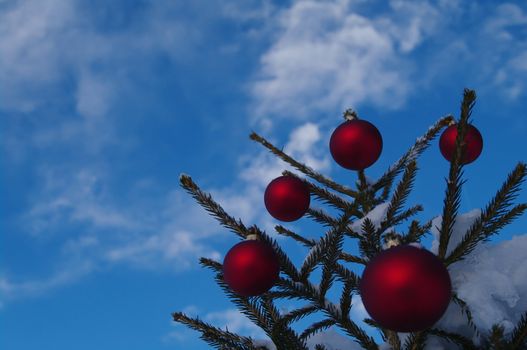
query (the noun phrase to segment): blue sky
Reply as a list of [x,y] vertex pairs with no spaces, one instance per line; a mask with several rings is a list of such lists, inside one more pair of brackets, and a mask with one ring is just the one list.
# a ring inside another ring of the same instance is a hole
[[[385,142],[381,158],[365,174],[376,178],[439,118],[451,113],[458,117],[463,88],[473,88],[479,94],[472,120],[485,139],[481,158],[466,167],[461,212],[484,207],[518,161],[526,161],[527,137],[527,6],[521,2],[463,1],[448,0],[428,2],[392,1],[275,2],[267,1],[118,1],[0,0],[0,136],[1,158],[0,343],[3,349],[119,349],[209,349],[194,331],[173,323],[169,313],[180,310],[242,334],[262,336],[243,318],[215,284],[211,271],[199,267],[198,258],[204,255],[219,260],[239,240],[207,215],[179,186],[179,174],[188,174],[232,215],[271,232],[275,223],[262,206],[265,185],[287,167],[247,137],[254,130],[302,161],[342,183],[352,185],[357,176],[333,163],[328,149],[329,135],[341,121],[341,112],[350,107],[379,128]],[[437,139],[419,160],[419,171],[409,204],[423,203],[422,221],[440,215],[448,166],[438,151]],[[527,233],[525,215],[504,229],[493,245]],[[303,219],[288,226],[310,237],[319,237],[322,228]],[[280,242],[298,264],[307,251],[284,239]],[[527,202],[527,192],[523,188],[516,202]],[[526,287],[515,291],[525,301]]]

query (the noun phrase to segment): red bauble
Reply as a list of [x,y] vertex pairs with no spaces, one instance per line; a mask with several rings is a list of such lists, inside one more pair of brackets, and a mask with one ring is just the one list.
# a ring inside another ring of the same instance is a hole
[[[465,151],[462,161],[463,164],[467,164],[473,162],[481,154],[483,146],[483,140],[481,135],[477,128],[470,124],[468,124],[464,140],[466,144]],[[439,141],[440,150],[445,159],[452,162],[455,150],[455,145],[457,134],[457,125],[455,124],[448,127],[442,134]]]
[[277,255],[269,245],[263,242],[255,240],[247,240],[239,243],[231,248],[225,257],[223,264],[223,272],[224,280],[235,293],[244,296],[253,296],[261,294],[269,290],[274,284],[278,278],[279,274],[279,263]]
[[408,245],[403,245],[390,248],[381,252],[366,265],[360,284],[360,292],[365,309],[371,317],[383,327],[398,332],[416,332],[432,326],[441,318],[449,305],[451,294],[451,283],[448,271],[440,259],[435,255],[427,250]]
[[376,127],[368,121],[355,119],[344,122],[334,130],[330,140],[330,151],[335,161],[341,166],[347,169],[354,170],[362,170],[372,165],[379,157],[381,153],[383,145],[382,136]]
[[308,187],[299,179],[291,176],[281,176],[270,182],[266,189],[264,196],[265,205],[269,213],[275,218],[282,221],[293,221],[298,219],[304,215],[309,208],[310,200],[310,195]]

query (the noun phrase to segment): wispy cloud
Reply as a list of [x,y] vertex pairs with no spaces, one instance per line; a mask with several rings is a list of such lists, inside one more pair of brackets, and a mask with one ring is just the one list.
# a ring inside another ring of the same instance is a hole
[[[199,257],[204,256],[221,261],[225,252],[219,252],[214,246],[214,238],[229,234],[181,188],[170,189],[165,196],[159,197],[153,195],[155,184],[143,179],[136,182],[137,192],[133,188],[125,194],[117,196],[111,188],[111,174],[109,169],[101,166],[88,168],[65,167],[59,168],[41,167],[42,190],[31,197],[33,205],[23,218],[21,222],[35,238],[45,241],[50,236],[60,238],[62,242],[59,258],[66,261],[74,256],[98,266],[106,266],[116,264],[128,264],[141,269],[157,269],[171,265],[174,272],[196,268]],[[256,223],[273,235],[275,222],[266,212],[263,202],[263,193],[268,183],[285,169],[294,170],[262,148],[253,155],[240,163],[239,177],[235,184],[217,188],[201,188],[212,194],[214,199],[231,215],[242,220],[249,225]],[[318,152],[322,140],[318,126],[312,123],[307,123],[293,129],[283,149],[317,170],[326,169],[329,165],[328,156]],[[13,288],[22,288],[23,283],[36,286],[49,285],[48,289],[62,285],[51,281],[56,277],[50,277],[48,282],[24,282]],[[13,277],[4,280],[11,286]],[[69,269],[55,272],[70,274]]]
[[[392,0],[385,6],[380,6],[380,2],[374,2],[367,6],[358,2],[340,0],[329,2],[303,1],[296,2],[277,17],[276,40],[261,57],[261,66],[253,82],[252,92],[256,111],[255,121],[268,125],[270,121],[269,116],[292,119],[312,119],[321,111],[345,110],[349,105],[356,107],[366,103],[382,109],[391,109],[403,106],[408,98],[428,87],[435,81],[442,81],[452,74],[462,74],[467,83],[479,85],[482,92],[498,90],[506,96],[515,99],[525,93],[524,79],[527,73],[524,65],[526,16],[525,11],[520,5],[511,3],[497,4],[464,3],[457,1],[417,1]],[[471,67],[467,71],[460,67]],[[372,7],[379,7],[374,13]]]
[[7,301],[20,298],[39,296],[52,290],[72,283],[82,278],[93,271],[95,269],[95,265],[90,260],[86,260],[82,261],[72,261],[67,264],[61,269],[57,271],[49,277],[35,280],[19,281],[15,278],[0,277],[0,297],[2,306]]
[[427,3],[412,3],[401,1],[390,1],[390,12],[372,17],[361,14],[361,6],[354,2],[344,0],[329,2],[306,1],[296,2],[279,16],[279,33],[275,42],[261,58],[261,69],[253,87],[258,116],[269,114],[291,118],[305,118],[307,113],[313,114],[321,110],[343,109],[351,104],[355,106],[368,102],[387,108],[396,108],[404,103],[414,84],[410,79],[411,62],[403,56],[413,50],[428,36],[432,34],[443,18],[441,10]]

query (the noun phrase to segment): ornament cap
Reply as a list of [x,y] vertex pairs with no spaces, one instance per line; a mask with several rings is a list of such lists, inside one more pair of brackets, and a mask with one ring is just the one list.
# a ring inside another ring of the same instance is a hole
[[351,108],[349,108],[343,113],[343,118],[347,121],[356,120],[360,119],[359,118],[356,112],[356,111]]
[[253,233],[250,234],[246,236],[246,240],[258,240],[258,235]]
[[383,246],[383,250],[390,249],[390,248],[398,246],[402,244],[402,237],[401,235],[396,233],[397,232],[387,232],[383,238],[384,244]]

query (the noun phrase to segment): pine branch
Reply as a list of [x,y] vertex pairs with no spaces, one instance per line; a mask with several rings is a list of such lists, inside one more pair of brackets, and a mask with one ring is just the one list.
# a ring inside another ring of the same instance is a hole
[[[287,236],[293,237],[294,239],[303,243],[311,248],[310,252],[308,253],[300,270],[299,277],[296,281],[303,280],[307,280],[310,274],[315,268],[317,264],[321,262],[326,248],[327,241],[320,241],[316,242],[313,240],[308,240],[287,229],[277,225],[276,230],[280,233],[282,233]],[[339,275],[340,279],[343,283],[347,282],[352,283],[354,290],[358,289],[359,277],[349,270],[337,262],[335,267],[337,275]],[[365,265],[367,263],[364,259],[341,252],[339,258],[351,262],[361,263]],[[290,297],[290,295],[286,293],[280,293],[280,297]]]
[[417,169],[417,164],[415,159],[409,162],[405,169],[404,174],[396,189],[393,194],[388,207],[385,220],[387,222],[391,222],[398,213],[400,209],[404,206],[406,200],[412,188],[416,173]]
[[[301,279],[306,281],[312,271],[313,271],[317,264],[324,262],[323,275],[321,287],[328,289],[332,282],[332,271],[334,270],[337,259],[340,255],[342,244],[342,232],[348,225],[350,214],[345,212],[339,220],[336,220],[330,217],[321,211],[311,209],[307,211],[313,216],[317,215],[332,226],[332,229],[327,232],[325,236],[320,239],[311,249],[306,258],[300,270]],[[325,289],[323,289],[323,296],[325,293]]]
[[338,233],[334,233],[334,243],[330,244],[330,248],[326,255],[322,269],[321,283],[319,284],[320,294],[321,297],[325,298],[327,292],[331,287],[334,281],[335,276],[334,276],[333,272],[335,269],[336,260],[336,256],[342,248],[342,234]]
[[422,331],[418,332],[411,333],[405,340],[404,348],[407,350],[424,350],[426,345],[426,332]]
[[461,180],[462,172],[459,167],[451,166],[451,169],[456,168],[457,169],[450,172],[454,178],[447,181],[447,188],[445,196],[443,210],[439,241],[438,257],[443,258],[445,257],[449,241],[452,234],[453,228],[459,207],[461,198],[461,188],[464,181]]
[[287,274],[293,281],[300,281],[300,275],[297,269],[293,263],[292,263],[287,254],[285,254],[277,242],[264,232],[260,230],[257,226],[253,225],[248,230],[250,234],[255,234],[262,242],[266,243],[271,246],[277,255],[280,262],[280,266],[281,270]]
[[325,253],[327,241],[321,239],[318,243],[311,248],[302,265],[300,269],[300,279],[304,281],[308,279],[310,274],[311,274],[318,264],[322,262],[322,259]]
[[318,307],[316,305],[310,304],[303,307],[293,310],[289,312],[283,316],[283,319],[286,324],[291,324],[289,323],[295,322],[313,313],[318,311]]
[[420,226],[418,221],[417,220],[413,220],[409,227],[408,234],[404,235],[402,238],[402,244],[408,244],[414,242],[419,242],[422,236],[426,234],[430,229],[432,224],[432,220],[429,221],[422,226]]
[[452,294],[452,301],[454,301],[461,308],[461,312],[466,315],[468,325],[475,331],[476,335],[480,336],[479,335],[479,331],[473,321],[473,319],[471,311],[468,305],[463,299],[459,298],[457,294],[454,291]]
[[255,324],[259,327],[272,339],[272,320],[271,318],[261,304],[259,297],[247,297],[241,296],[233,292],[223,279],[223,274],[217,273],[215,279],[216,281],[221,288],[229,298],[240,310],[246,316]]
[[247,229],[240,220],[236,221],[233,217],[229,216],[219,204],[212,199],[211,195],[202,191],[192,179],[190,176],[183,174],[180,177],[180,183],[183,188],[208,212],[220,222],[220,224],[229,229],[240,237],[245,238],[247,234]]
[[[318,243],[313,239],[307,239],[292,231],[278,224],[275,228],[276,232],[280,234],[291,238],[309,248],[311,248]],[[358,263],[364,265],[368,262],[360,257],[354,256],[344,252],[341,252],[339,258],[347,262]]]
[[352,303],[353,282],[348,280],[344,282],[344,288],[343,288],[340,300],[340,308],[343,319],[349,317],[349,315],[351,308]]
[[514,329],[511,334],[511,338],[508,345],[511,350],[518,349],[527,348],[527,312],[524,312],[520,320]]
[[344,331],[349,335],[355,338],[355,342],[356,342],[365,349],[370,350],[379,350],[379,348],[372,337],[370,337],[359,327],[352,321],[348,317],[339,323],[340,328]]
[[331,287],[334,280],[334,273],[338,259],[342,253],[343,237],[342,231],[348,224],[350,217],[349,213],[345,212],[338,221],[338,224],[327,236],[321,239],[327,239],[328,243],[328,248],[325,255],[321,281],[319,287],[321,297],[325,298],[326,293]]
[[357,203],[362,207],[362,212],[367,213],[375,206],[376,202],[375,193],[366,178],[365,171],[363,170],[358,170],[357,172],[358,176],[357,187],[359,191],[358,197],[356,198],[355,203],[359,202]]
[[376,235],[380,236],[384,231],[390,227],[392,227],[400,224],[401,222],[406,220],[412,216],[416,215],[418,212],[423,211],[423,207],[422,206],[418,204],[406,210],[392,218],[390,221],[384,220],[380,223],[380,227],[376,230]]
[[321,209],[315,208],[308,208],[307,213],[307,215],[313,219],[316,222],[328,227],[332,227],[338,225],[338,220],[332,217]]
[[397,332],[384,328],[378,323],[374,320],[370,318],[364,318],[363,322],[374,328],[376,328],[380,331],[383,341],[387,342],[391,346],[393,350],[401,350],[401,343],[399,338]]
[[475,102],[476,96],[473,90],[465,89],[463,99],[461,106],[461,114],[459,123],[457,125],[457,132],[455,152],[450,163],[449,178],[447,181],[447,186],[443,209],[442,222],[440,233],[438,255],[442,259],[445,257],[460,203],[461,195],[461,188],[464,182],[461,178],[463,174],[463,164],[462,159],[465,149],[466,144],[464,140],[466,133],[468,124],[468,120]]
[[504,327],[500,325],[496,324],[494,324],[491,329],[491,333],[485,341],[485,343],[489,349],[496,350],[504,350],[506,349],[506,345],[507,343],[504,336]]
[[452,251],[445,261],[448,264],[461,260],[467,255],[472,252],[480,241],[484,241],[490,236],[522,214],[527,208],[527,204],[521,204],[514,207],[506,213],[507,208],[511,205],[513,200],[517,197],[521,185],[526,175],[526,165],[520,162],[508,176],[505,182],[478,218],[473,223],[458,245]]
[[254,346],[251,338],[241,336],[218,328],[204,322],[196,318],[191,318],[181,312],[174,312],[172,315],[174,321],[184,324],[189,327],[202,333],[200,337],[202,339],[212,346],[216,347],[218,349],[247,350],[258,350]]
[[313,239],[308,239],[284,227],[280,225],[276,225],[275,227],[275,231],[281,235],[289,237],[309,248],[310,248],[316,244],[316,241]]
[[370,260],[378,254],[381,250],[380,233],[375,227],[373,223],[369,218],[365,218],[362,224],[362,231],[363,233],[362,238],[359,243],[359,249],[362,256],[366,256]]
[[386,330],[386,336],[388,343],[392,348],[394,350],[401,350],[401,342],[396,331]]
[[303,349],[308,350],[304,340],[300,337],[299,337],[295,331],[291,329],[281,316],[268,293],[261,296],[263,306],[270,316],[272,320],[271,326],[272,324],[271,338],[273,342],[277,347],[277,350],[284,349],[282,350],[295,349]]
[[523,203],[513,207],[510,211],[503,215],[499,217],[499,219],[492,222],[487,226],[483,228],[482,235],[484,241],[488,240],[489,236],[490,236],[498,232],[499,230],[507,225],[523,214],[523,213],[527,208],[527,203]]
[[[380,324],[379,324],[374,320],[370,318],[366,318],[362,320],[364,321],[363,322],[374,328],[381,328]],[[386,340],[384,333],[382,334],[383,340]]]
[[300,336],[301,340],[305,340],[308,338],[321,331],[325,330],[334,325],[335,325],[336,321],[333,319],[324,319],[324,320],[316,322],[307,328]]
[[217,273],[222,273],[222,264],[214,260],[208,258],[202,257],[200,259],[200,264],[204,266],[205,267],[211,268],[213,270]]
[[456,344],[460,346],[464,350],[478,350],[477,346],[469,339],[465,337],[460,334],[448,332],[440,329],[429,329],[427,333],[444,339],[448,341]]
[[360,277],[350,270],[346,268],[342,265],[340,264],[336,264],[336,272],[338,276],[338,280],[345,284],[350,283],[353,291],[358,291],[360,283]]
[[[293,330],[291,330],[281,318],[278,312],[272,303],[272,298],[271,293],[265,293],[258,297],[244,297],[234,293],[224,281],[222,271],[222,265],[214,260],[205,258],[201,258],[200,263],[205,266],[213,269],[216,273],[216,281],[228,296],[248,318],[265,331],[267,335],[271,338],[277,347],[277,350],[296,349],[303,349],[307,350],[302,342]],[[285,344],[286,347],[282,347],[278,344]]]
[[336,191],[344,194],[354,198],[358,195],[358,193],[347,187],[341,185],[326,177],[321,174],[316,172],[309,167],[305,165],[300,163],[282,151],[277,148],[265,139],[259,135],[254,132],[250,133],[250,139],[260,143],[267,148],[273,153],[292,166],[297,169],[301,172],[317,181],[322,184]]
[[362,265],[366,265],[368,263],[367,259],[365,259],[361,257],[354,256],[344,252],[341,252],[339,259],[341,259],[347,262],[353,263],[357,263]]
[[417,158],[430,144],[430,143],[441,129],[449,125],[454,119],[450,114],[437,121],[422,137],[417,138],[415,143],[404,155],[388,168],[388,170],[371,186],[376,193],[379,189],[384,188],[383,196],[387,198],[392,184],[395,178],[403,169],[408,162]]
[[304,281],[295,283],[285,279],[280,279],[278,286],[292,292],[291,294],[295,294],[300,298],[310,300],[313,304],[318,306],[319,310],[324,311],[327,316],[333,318],[338,326],[349,335],[353,337],[363,348],[370,350],[378,350],[378,347],[373,338],[369,336],[348,317],[343,317],[341,311],[334,304],[327,300],[322,301],[320,295],[318,288],[314,287],[309,281]]
[[349,225],[345,227],[343,231],[345,235],[351,238],[358,239],[362,239],[362,235],[358,233],[353,231]]
[[348,201],[337,195],[336,195],[324,188],[316,185],[311,182],[306,180],[291,172],[285,169],[282,173],[283,175],[290,176],[294,177],[302,181],[310,190],[310,192],[323,202],[332,206],[337,209],[350,212],[357,217],[361,217],[362,213],[358,209],[356,204]]

